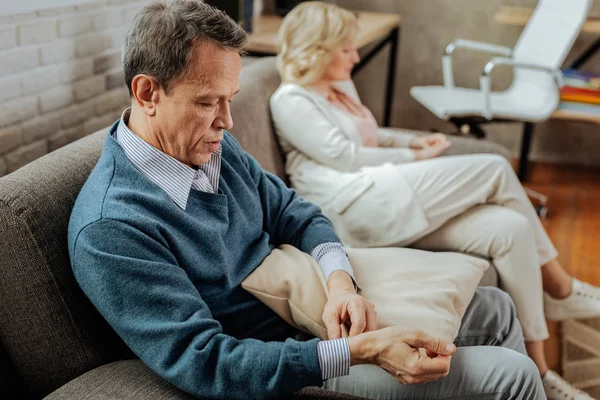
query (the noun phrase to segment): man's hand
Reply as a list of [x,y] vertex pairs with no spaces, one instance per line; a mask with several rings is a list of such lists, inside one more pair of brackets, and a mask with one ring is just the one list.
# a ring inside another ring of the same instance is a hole
[[431,134],[417,136],[411,140],[410,146],[413,150],[416,160],[422,160],[436,157],[442,154],[445,150],[451,146],[451,143],[443,133],[435,133]]
[[[376,331],[349,338],[352,365],[367,363],[377,365],[384,369],[397,379],[402,384],[415,384],[435,381],[446,376],[449,372],[451,357],[456,350],[455,344],[433,337],[420,330],[409,330],[398,327],[389,327]],[[428,354],[424,355],[419,352],[418,348],[424,348]]]
[[328,339],[337,339],[342,337],[342,334],[340,325],[344,323],[350,323],[350,329],[349,336],[355,336],[361,333],[377,330],[376,314],[373,304],[368,301],[363,297],[356,293],[352,280],[346,272],[340,271],[336,271],[328,278],[329,297],[322,316],[323,321],[327,329]]

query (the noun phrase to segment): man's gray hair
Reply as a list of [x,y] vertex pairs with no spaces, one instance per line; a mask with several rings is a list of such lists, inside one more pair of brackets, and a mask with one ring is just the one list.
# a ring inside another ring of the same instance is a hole
[[193,47],[199,43],[213,43],[228,49],[242,53],[247,41],[247,33],[223,12],[198,0],[158,0],[146,5],[135,17],[123,43],[122,56],[126,83],[131,95],[133,78],[137,75],[144,74],[153,77],[167,93],[174,82],[186,74]]

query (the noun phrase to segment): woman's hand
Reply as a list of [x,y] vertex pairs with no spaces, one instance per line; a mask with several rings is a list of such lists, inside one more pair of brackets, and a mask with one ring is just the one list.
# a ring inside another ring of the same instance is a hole
[[450,147],[451,143],[443,133],[434,133],[415,137],[411,142],[410,146],[415,156],[415,160],[422,160],[436,157],[442,154],[446,149]]

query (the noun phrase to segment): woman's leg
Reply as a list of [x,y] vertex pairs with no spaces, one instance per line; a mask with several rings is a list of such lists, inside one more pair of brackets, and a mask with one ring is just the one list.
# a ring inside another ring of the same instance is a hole
[[521,184],[508,161],[499,155],[485,154],[443,157],[421,162],[405,164],[399,169],[411,186],[415,195],[428,219],[430,226],[423,236],[436,230],[452,218],[478,204],[495,204],[511,209],[525,217],[529,222],[533,230],[540,266],[556,258],[557,254]]
[[[509,162],[501,156],[482,154],[438,158],[422,162],[400,165],[399,169],[411,186],[429,222],[429,229],[420,236],[422,237],[436,230],[452,218],[478,204],[495,204],[512,210],[520,214],[529,221],[535,240],[534,251],[537,251],[542,275],[542,286],[545,292],[544,306],[547,319],[562,320],[568,318],[587,318],[600,316],[600,289],[574,279],[564,270],[557,259],[557,253]],[[411,242],[399,244],[407,246]],[[412,242],[419,238],[413,238]]]
[[452,219],[436,231],[414,243],[413,247],[426,250],[445,251],[457,251],[491,259],[496,267],[503,287],[514,301],[523,330],[527,352],[534,362],[543,377],[548,369],[542,341],[549,336],[543,311],[541,274],[537,254],[532,250],[535,246],[535,238],[527,219],[515,211],[497,205],[479,205]]
[[423,237],[439,228],[452,218],[478,204],[496,204],[516,211],[528,220],[533,230],[539,262],[542,267],[542,281],[544,290],[553,298],[562,299],[570,294],[572,286],[572,278],[562,267],[557,259],[557,253],[509,162],[501,156],[495,155],[481,154],[472,155],[445,157],[399,166],[399,169],[411,186],[429,221],[429,229],[420,236]]

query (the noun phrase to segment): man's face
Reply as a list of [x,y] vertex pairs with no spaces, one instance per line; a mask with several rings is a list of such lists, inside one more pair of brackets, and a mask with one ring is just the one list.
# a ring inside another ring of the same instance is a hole
[[233,125],[230,109],[230,103],[239,89],[239,75],[241,71],[241,58],[238,52],[226,49],[214,44],[201,44],[194,48],[190,62],[188,74],[171,86],[168,95],[161,88],[156,106],[156,116],[149,121],[152,125],[150,130],[164,152],[185,164],[192,166],[208,162],[212,153],[218,149],[223,138],[223,130],[230,130]]

